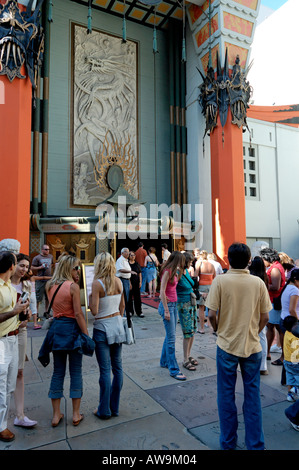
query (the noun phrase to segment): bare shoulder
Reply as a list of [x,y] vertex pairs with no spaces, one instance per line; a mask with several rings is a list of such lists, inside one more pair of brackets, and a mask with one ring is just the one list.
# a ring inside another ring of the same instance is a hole
[[115,294],[119,294],[121,293],[123,289],[121,280],[117,277],[115,277]]
[[75,282],[72,282],[70,286],[71,291],[75,292],[80,290],[80,289],[79,285]]

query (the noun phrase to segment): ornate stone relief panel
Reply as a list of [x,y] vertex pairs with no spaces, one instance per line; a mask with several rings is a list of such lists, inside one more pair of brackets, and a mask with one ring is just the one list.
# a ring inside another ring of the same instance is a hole
[[119,165],[124,171],[124,185],[131,195],[138,198],[138,140],[137,131],[138,127],[137,116],[137,43],[127,40],[124,44],[121,38],[95,30],[90,34],[86,34],[86,27],[72,24],[72,35],[73,57],[72,65],[73,81],[73,95],[72,106],[73,110],[72,129],[72,199],[73,205],[88,206],[95,206],[108,198],[112,193],[106,178],[107,170],[113,165]]

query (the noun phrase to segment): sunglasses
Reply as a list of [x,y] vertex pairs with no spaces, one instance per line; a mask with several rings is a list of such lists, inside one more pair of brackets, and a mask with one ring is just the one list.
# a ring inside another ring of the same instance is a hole
[[79,266],[75,266],[73,269],[77,271],[80,271],[81,269],[81,267]]

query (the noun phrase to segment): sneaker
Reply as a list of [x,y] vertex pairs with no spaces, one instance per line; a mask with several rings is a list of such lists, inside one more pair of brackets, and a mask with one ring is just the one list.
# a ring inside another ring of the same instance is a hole
[[276,344],[272,346],[271,345],[270,352],[277,353],[281,353],[282,351],[281,347],[278,347]]
[[296,398],[295,398],[293,393],[290,391],[289,391],[287,395],[287,401],[291,402],[295,402],[296,400]]
[[299,425],[293,424],[295,423],[290,422],[293,428],[297,431],[299,431]]
[[295,386],[293,386],[290,390],[291,393],[295,395],[298,395],[298,388]]
[[25,427],[26,428],[30,428],[34,427],[37,423],[37,421],[31,420],[28,417],[24,416],[24,418],[20,420],[17,418],[15,418],[14,423],[15,426]]

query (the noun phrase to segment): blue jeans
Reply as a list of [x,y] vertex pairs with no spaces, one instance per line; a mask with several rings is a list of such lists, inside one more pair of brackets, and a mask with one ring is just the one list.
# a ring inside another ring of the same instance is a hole
[[130,289],[130,279],[120,278],[123,285],[124,294],[125,306],[125,310],[127,313],[127,306],[129,301]]
[[298,400],[285,410],[285,414],[288,419],[294,424],[298,426],[299,424],[299,400]]
[[170,320],[165,320],[164,315],[164,307],[161,301],[158,308],[158,312],[163,319],[166,335],[163,345],[162,350],[160,361],[160,366],[163,367],[168,368],[171,376],[176,376],[180,371],[176,358],[175,353],[176,328],[177,322],[177,315],[178,315],[176,302],[169,302],[168,307],[170,314]]
[[245,442],[248,450],[264,450],[264,438],[262,426],[262,414],[260,398],[260,367],[262,354],[261,352],[253,354],[247,358],[244,358],[232,355],[217,347],[217,395],[218,411],[220,422],[220,445],[223,450],[235,449],[237,444],[237,431],[238,425],[237,410],[235,402],[235,389],[237,377],[237,371],[238,363],[240,366],[244,389],[244,394],[243,411],[245,427]]
[[[93,340],[96,342],[95,351],[100,370],[100,376],[99,380],[100,390],[99,404],[97,412],[98,415],[107,417],[112,415],[117,416],[119,412],[120,393],[122,388],[123,382],[122,360],[121,356],[122,348],[122,344],[115,343],[110,345],[108,345],[105,332],[95,329],[93,331]],[[113,375],[113,379],[111,384],[111,368]]]
[[68,351],[64,350],[57,351],[55,350],[53,354],[54,367],[48,397],[52,399],[57,399],[63,397],[63,387],[66,369],[67,356],[69,359],[70,387],[70,398],[81,398],[83,393],[82,366],[82,354],[75,350]]

